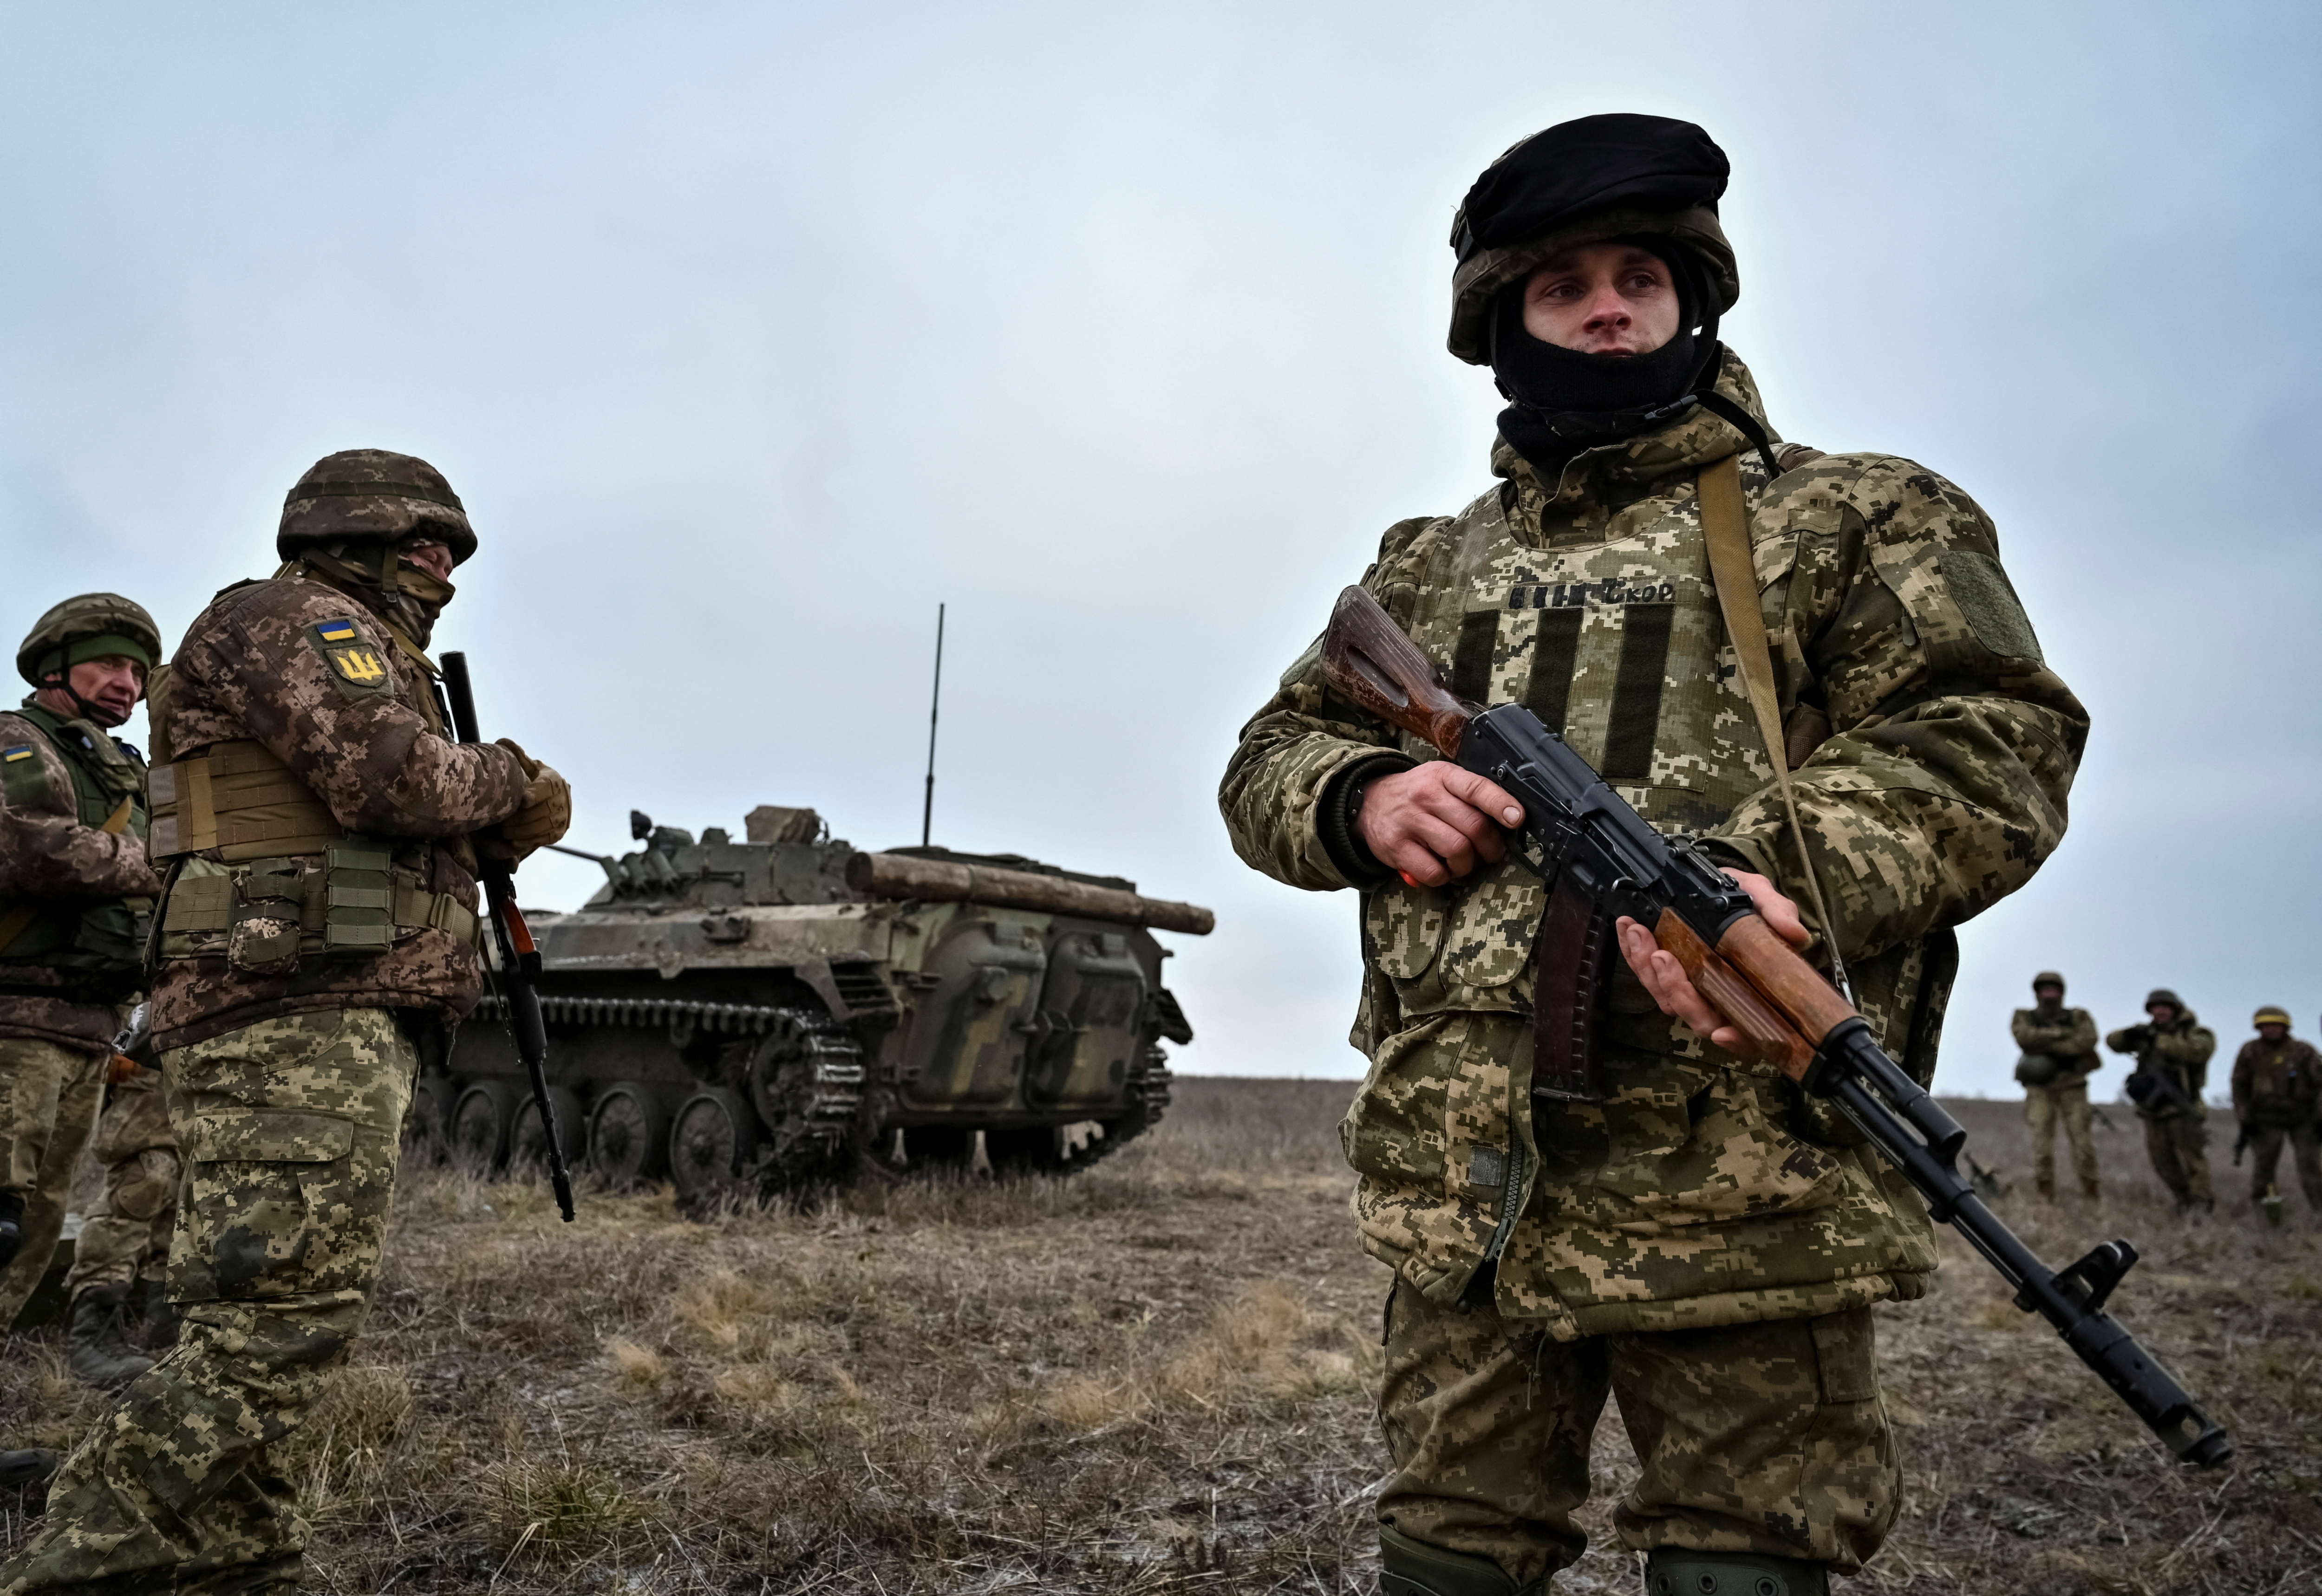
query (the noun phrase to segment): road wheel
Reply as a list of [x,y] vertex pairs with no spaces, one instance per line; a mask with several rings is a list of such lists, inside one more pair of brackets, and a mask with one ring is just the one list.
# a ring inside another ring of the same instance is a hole
[[668,1166],[671,1118],[654,1088],[636,1082],[617,1082],[600,1092],[589,1125],[589,1160],[590,1166],[611,1188],[631,1189],[658,1178]]
[[755,1117],[740,1095],[725,1088],[711,1087],[699,1090],[679,1108],[672,1122],[668,1145],[670,1171],[681,1202],[697,1208],[729,1195],[741,1195],[740,1176],[755,1154],[758,1135]]
[[510,1084],[499,1080],[480,1080],[460,1095],[453,1112],[450,1138],[453,1161],[465,1172],[486,1177],[498,1171],[506,1155],[516,1108],[516,1095]]
[[[536,1100],[527,1092],[517,1105],[510,1133],[508,1161],[511,1172],[536,1177],[545,1175],[548,1168],[547,1138]],[[586,1145],[587,1119],[578,1095],[568,1088],[553,1086],[548,1090],[568,1170],[579,1164]]]

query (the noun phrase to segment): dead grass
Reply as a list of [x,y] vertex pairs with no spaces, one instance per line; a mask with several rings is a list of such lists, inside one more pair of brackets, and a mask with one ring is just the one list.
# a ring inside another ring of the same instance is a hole
[[[309,1588],[331,1591],[907,1592],[1360,1592],[1375,1587],[1371,1500],[1386,1466],[1371,1408],[1383,1272],[1355,1249],[1334,1126],[1347,1084],[1192,1080],[1163,1129],[1086,1175],[1057,1182],[925,1178],[864,1188],[813,1208],[681,1221],[669,1196],[586,1196],[578,1225],[560,1226],[541,1191],[420,1171],[406,1181],[381,1298],[355,1363],[289,1447],[285,1466],[319,1529]],[[2100,1141],[2116,1177],[2103,1210],[2007,1198],[2000,1208],[2055,1263],[2116,1234],[2145,1251],[2116,1306],[2238,1436],[2241,1462],[2221,1476],[2178,1472],[2043,1329],[2015,1310],[1979,1263],[1951,1244],[1931,1299],[1882,1313],[1888,1391],[1913,1481],[1909,1508],[1862,1587],[1898,1592],[2270,1592],[2315,1589],[2322,1568],[2322,1253],[2310,1223],[2272,1233],[2239,1215],[2180,1223],[2142,1177],[2142,1145],[2128,1124]],[[69,1442],[100,1405],[64,1373],[52,1334],[22,1338],[0,1375],[0,1413],[13,1444]],[[1615,1414],[1599,1432],[1600,1494],[1585,1517],[1597,1543],[1559,1591],[1632,1591],[1636,1575],[1608,1534],[1610,1505],[1635,1472]],[[1966,1105],[1976,1153],[2029,1190],[2014,1107]]]

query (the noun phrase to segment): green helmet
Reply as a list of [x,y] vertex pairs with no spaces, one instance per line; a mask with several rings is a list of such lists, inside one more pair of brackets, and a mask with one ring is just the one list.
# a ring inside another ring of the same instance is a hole
[[2181,1015],[2185,1008],[2180,999],[2172,990],[2166,989],[2155,989],[2149,992],[2144,1006],[2148,1009],[2158,1005],[2165,1005]]
[[478,543],[461,502],[442,473],[417,457],[365,448],[329,454],[308,470],[287,495],[276,546],[280,558],[290,560],[310,548],[347,542],[395,543],[415,536],[438,537],[451,549],[455,565],[472,556]]
[[50,678],[64,676],[74,664],[114,655],[126,656],[142,664],[149,673],[160,661],[163,652],[158,627],[145,608],[119,595],[100,592],[76,596],[57,605],[41,616],[18,649],[16,660],[20,675],[36,689],[49,685]]
[[2051,971],[2043,971],[2034,975],[2030,985],[2035,993],[2042,986],[2053,985],[2061,994],[2066,989],[2066,982],[2061,973]]

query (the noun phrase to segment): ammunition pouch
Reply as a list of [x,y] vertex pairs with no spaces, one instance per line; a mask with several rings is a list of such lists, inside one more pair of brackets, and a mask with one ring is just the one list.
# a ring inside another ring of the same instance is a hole
[[253,975],[288,976],[304,958],[359,959],[384,953],[402,938],[425,929],[439,930],[469,945],[475,945],[480,919],[454,897],[425,890],[415,871],[398,866],[389,844],[348,837],[315,855],[267,857],[228,865],[192,859],[180,867],[169,888],[160,922],[162,960],[224,953],[232,969]]
[[225,953],[230,968],[252,975],[288,976],[305,956],[354,960],[385,953],[402,936],[434,928],[473,946],[479,924],[476,915],[452,896],[425,891],[418,870],[398,865],[394,844],[351,834],[296,773],[254,740],[215,743],[202,754],[153,768],[149,853],[155,860],[179,858],[160,920],[161,959]]

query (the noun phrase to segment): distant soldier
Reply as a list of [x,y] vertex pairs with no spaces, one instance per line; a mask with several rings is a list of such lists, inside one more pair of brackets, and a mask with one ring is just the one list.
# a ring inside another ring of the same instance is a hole
[[462,745],[445,723],[425,646],[476,538],[451,485],[425,461],[367,449],[325,457],[292,488],[280,517],[275,576],[224,588],[188,629],[153,704],[153,857],[169,861],[150,1017],[187,1169],[169,1265],[170,1298],[181,1313],[178,1346],[122,1391],[57,1474],[42,1528],[0,1568],[0,1591],[284,1592],[299,1585],[308,1530],[279,1450],[354,1344],[376,1288],[399,1145],[422,1045],[435,1046],[480,997],[475,849],[517,858],[563,834],[571,802],[563,780],[512,744]]
[[[104,1112],[89,1146],[90,1156],[105,1171],[103,1190],[85,1216],[65,1284],[69,1303],[68,1366],[76,1376],[100,1388],[117,1389],[152,1365],[148,1354],[174,1339],[175,1316],[166,1301],[164,1273],[182,1168],[144,1018],[149,1009],[141,1004],[129,1032],[117,1040]],[[125,1318],[127,1305],[141,1284],[145,1326],[142,1348],[130,1337]]]
[[2251,1201],[2261,1205],[2272,1187],[2285,1138],[2290,1144],[2299,1180],[2310,1211],[2322,1215],[2322,1130],[2317,1130],[2317,1110],[2322,1110],[2322,1056],[2312,1044],[2290,1037],[2290,1017],[2283,1008],[2271,1006],[2258,1009],[2253,1019],[2259,1036],[2241,1046],[2233,1068],[2231,1084],[2235,1113],[2248,1139],[2252,1161]]
[[[35,689],[18,709],[0,716],[0,1328],[11,1324],[47,1269],[59,1238],[71,1175],[96,1118],[123,1004],[140,983],[142,938],[159,883],[146,856],[146,771],[139,751],[109,734],[133,714],[161,648],[157,626],[144,608],[115,594],[92,593],[68,599],[43,614],[17,652],[18,670]],[[50,1453],[0,1453],[0,1482],[23,1482],[54,1466]]]
[[2134,1054],[2138,1064],[2125,1088],[2144,1124],[2148,1153],[2156,1174],[2175,1198],[2179,1212],[2214,1210],[2214,1196],[2207,1154],[2207,1109],[2202,1101],[2208,1062],[2215,1049],[2215,1037],[2169,989],[2155,989],[2146,999],[2147,1023],[2114,1031],[2106,1037],[2106,1045],[2116,1053]]
[[2026,1117],[2032,1140],[2036,1187],[2042,1196],[2052,1201],[2055,1196],[2053,1144],[2058,1122],[2062,1124],[2083,1195],[2092,1201],[2099,1197],[2098,1170],[2092,1134],[2088,1080],[2101,1064],[2096,1050],[2098,1031],[2091,1016],[2085,1009],[2063,1008],[2065,984],[2061,973],[2043,971],[2032,980],[2036,1007],[2014,1012],[2012,1035],[2022,1053],[2015,1075],[2025,1087]]

